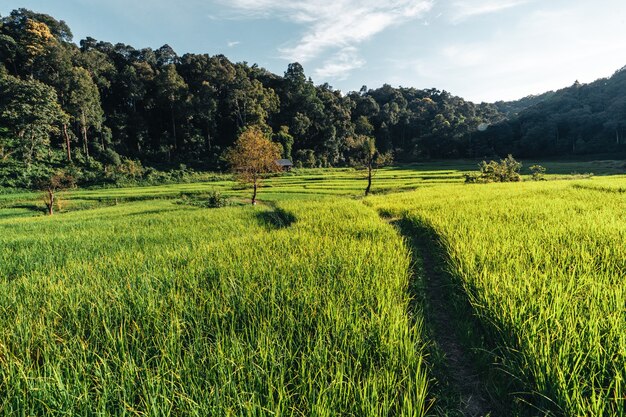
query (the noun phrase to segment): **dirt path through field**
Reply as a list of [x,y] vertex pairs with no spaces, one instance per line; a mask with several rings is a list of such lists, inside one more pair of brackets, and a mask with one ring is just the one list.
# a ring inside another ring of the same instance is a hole
[[443,369],[435,375],[440,386],[445,386],[446,394],[445,404],[439,404],[449,410],[434,410],[451,414],[471,417],[488,416],[494,417],[494,408],[483,394],[485,387],[466,347],[461,343],[454,325],[455,318],[450,304],[451,296],[451,290],[448,279],[440,269],[429,245],[434,243],[419,237],[413,227],[404,220],[395,219],[390,221],[408,241],[411,246],[416,273],[424,275],[424,288],[426,301],[425,312],[425,321],[430,335],[443,357]]

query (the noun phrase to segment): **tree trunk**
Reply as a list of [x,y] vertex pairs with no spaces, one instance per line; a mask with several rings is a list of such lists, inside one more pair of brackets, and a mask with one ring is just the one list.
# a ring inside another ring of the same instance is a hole
[[63,133],[65,141],[66,146],[67,156],[69,162],[72,162],[71,151],[71,145],[69,135],[67,129],[67,124],[64,123],[62,127],[63,129]]
[[372,164],[371,161],[368,165],[368,183],[367,187],[365,191],[365,196],[368,196],[370,192],[371,188],[372,180]]
[[53,215],[53,209],[55,196],[54,195],[54,191],[50,188],[48,188],[48,200],[46,203],[46,204],[48,211],[48,215]]
[[177,143],[177,139],[175,121],[174,108],[175,107],[171,106],[171,115],[172,127],[172,131],[174,139],[174,150],[177,150],[178,148]]
[[558,143],[560,139],[560,134],[558,126],[556,128],[556,136],[555,140],[557,144]]
[[258,189],[257,180],[255,179],[254,178],[253,189],[252,204],[256,206],[257,187]]
[[85,153],[87,158],[89,158],[88,140],[87,136],[86,119],[84,113],[84,111],[81,112],[82,130],[83,141]]
[[207,120],[207,127],[206,125],[207,131],[207,150],[210,151],[212,146],[211,145],[211,136],[209,123]]

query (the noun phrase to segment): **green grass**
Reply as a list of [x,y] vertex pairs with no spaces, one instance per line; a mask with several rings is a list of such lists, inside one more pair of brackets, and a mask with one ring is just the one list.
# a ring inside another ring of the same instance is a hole
[[418,192],[371,198],[367,203],[386,213],[405,218],[422,228],[430,228],[438,235],[449,257],[448,270],[462,285],[478,318],[488,327],[493,342],[504,349],[503,366],[507,372],[522,383],[532,403],[540,411],[563,415],[625,416],[626,408],[626,292],[624,284],[626,273],[626,200],[623,193],[597,191],[623,189],[626,185],[624,177],[581,182],[562,181],[535,183],[450,186],[425,189]]
[[278,210],[265,207],[234,207],[210,210],[190,207],[161,199],[43,217],[0,219],[0,406],[0,415],[194,415],[237,416],[286,415],[301,416],[372,415],[424,416],[428,379],[423,364],[420,312],[408,314],[409,254],[403,242],[390,226],[380,222],[376,212],[355,201],[281,203]]
[[[61,199],[65,201],[63,209],[68,210],[82,209],[117,203],[157,199],[176,199],[182,194],[195,195],[205,195],[213,191],[219,191],[229,197],[242,200],[250,198],[251,193],[249,189],[234,182],[229,175],[198,175],[198,178],[208,177],[206,181],[188,183],[110,188],[79,189],[60,193]],[[362,196],[367,182],[365,172],[349,168],[335,169],[302,169],[270,178],[264,181],[258,197],[262,201],[271,201],[343,196],[348,197]],[[409,191],[435,185],[463,183],[465,172],[477,170],[478,159],[474,160],[437,161],[382,168],[376,172],[372,189],[372,193],[385,193]],[[626,169],[622,161],[524,161],[523,173],[529,178],[528,167],[536,163],[544,165],[548,170],[547,179],[572,179],[588,173],[603,175],[626,174]],[[44,208],[41,196],[37,193],[2,189],[0,193],[0,209],[27,208],[37,211]]]
[[[428,228],[442,242],[448,261],[447,268],[469,299],[472,312],[485,327],[499,364],[525,391],[506,394],[530,402],[538,414],[624,416],[626,365],[626,245],[626,178],[621,164],[615,161],[545,162],[551,181],[510,184],[463,185],[463,173],[476,168],[476,161],[450,161],[380,169],[373,181],[375,196],[361,200],[366,181],[362,172],[351,169],[303,170],[267,179],[260,191],[261,206],[246,206],[251,191],[222,176],[211,181],[157,186],[71,190],[59,194],[63,209],[53,217],[44,216],[40,194],[25,192],[0,192],[0,415],[19,415],[410,416],[454,413],[433,380],[440,358],[428,358],[428,325],[422,317],[423,277],[412,270],[410,251],[403,237],[379,215],[402,217],[418,228]],[[217,209],[200,208],[188,203],[213,191],[221,192],[238,205]],[[598,173],[589,179],[571,173]]]

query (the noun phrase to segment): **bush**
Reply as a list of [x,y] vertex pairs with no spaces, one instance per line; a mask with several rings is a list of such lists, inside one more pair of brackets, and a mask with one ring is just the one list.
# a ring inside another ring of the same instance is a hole
[[210,208],[219,208],[224,207],[228,205],[228,199],[218,191],[214,191],[209,194],[207,201],[207,206]]
[[192,206],[204,208],[220,208],[225,207],[231,204],[227,197],[218,191],[213,191],[206,195],[200,195],[192,193],[181,193],[178,202],[180,204],[190,205]]
[[534,165],[529,168],[532,174],[532,180],[536,181],[540,181],[545,180],[544,175],[546,171],[546,168],[540,165],[535,164],[537,165]]
[[499,162],[491,161],[490,162],[482,161],[479,165],[480,173],[471,173],[465,174],[465,179],[466,183],[470,183],[511,182],[517,182],[521,181],[521,177],[519,173],[521,169],[522,164],[514,159],[511,155],[506,156],[508,157]]
[[107,148],[100,153],[99,158],[104,164],[105,165],[110,165],[117,166],[121,165],[122,161],[122,160],[119,154],[112,149],[108,148]]
[[466,184],[467,183],[476,183],[481,182],[481,177],[479,173],[471,172],[469,173],[465,173],[464,175]]

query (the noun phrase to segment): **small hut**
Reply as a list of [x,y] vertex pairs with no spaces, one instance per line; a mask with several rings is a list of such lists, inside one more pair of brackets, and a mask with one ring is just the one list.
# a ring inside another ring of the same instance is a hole
[[288,159],[279,159],[275,162],[282,168],[283,171],[289,171],[292,169],[293,165],[292,161],[291,161]]

